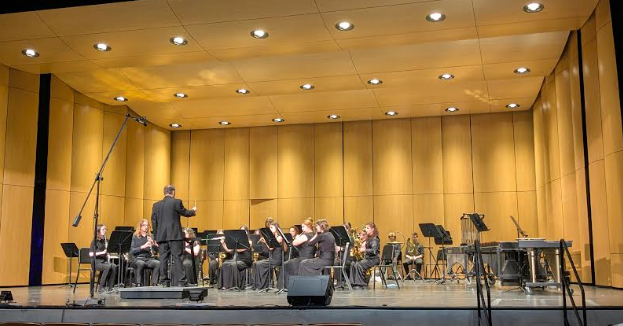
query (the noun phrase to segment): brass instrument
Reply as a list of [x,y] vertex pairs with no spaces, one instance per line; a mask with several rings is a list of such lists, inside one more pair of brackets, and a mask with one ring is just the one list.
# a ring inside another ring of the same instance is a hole
[[351,249],[350,254],[353,260],[358,261],[362,260],[366,254],[360,251],[360,249],[362,245],[361,238],[360,240],[357,236],[354,240],[353,248]]
[[221,268],[224,260],[226,256],[226,253],[224,252],[220,252],[218,253],[219,265],[219,269]]

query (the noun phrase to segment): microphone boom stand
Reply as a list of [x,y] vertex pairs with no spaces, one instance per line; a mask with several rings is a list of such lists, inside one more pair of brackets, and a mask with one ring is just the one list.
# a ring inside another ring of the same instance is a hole
[[[76,216],[72,225],[74,227],[78,227],[79,224],[82,217],[82,213],[95,187],[96,191],[96,196],[94,212],[93,237],[93,241],[94,247],[97,239],[97,227],[99,216],[99,210],[100,186],[103,179],[102,175],[110,156],[127,124],[127,122],[130,118],[146,126],[146,122],[142,117],[138,118],[134,117],[127,113],[123,122],[98,172],[93,182],[85,200],[77,216]],[[91,258],[91,267],[90,280],[89,284],[90,286],[89,299],[93,299],[95,290],[94,285],[95,274],[96,248],[93,247],[93,252]]]

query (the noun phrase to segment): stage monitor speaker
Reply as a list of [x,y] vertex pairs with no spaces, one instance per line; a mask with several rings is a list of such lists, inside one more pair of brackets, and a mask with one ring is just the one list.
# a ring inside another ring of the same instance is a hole
[[323,275],[319,276],[290,276],[288,284],[288,291],[287,300],[290,305],[297,306],[325,306],[330,304],[333,293],[333,283],[329,275]]

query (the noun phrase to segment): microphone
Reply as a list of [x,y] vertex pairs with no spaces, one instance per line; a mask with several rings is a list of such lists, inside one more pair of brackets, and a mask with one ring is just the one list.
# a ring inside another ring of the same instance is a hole
[[76,216],[72,225],[73,227],[77,227],[79,224],[82,217],[80,214]]
[[146,117],[133,117],[133,121],[134,120],[140,124],[144,125],[142,126],[147,126],[147,122]]

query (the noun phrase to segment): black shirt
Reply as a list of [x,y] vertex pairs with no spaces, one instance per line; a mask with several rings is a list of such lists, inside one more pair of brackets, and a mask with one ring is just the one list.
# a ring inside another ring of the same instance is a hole
[[380,250],[380,240],[378,237],[374,237],[366,240],[365,247],[365,259],[371,260],[373,259],[377,259],[379,258]]
[[312,246],[318,244],[318,258],[324,259],[328,260],[333,261],[335,257],[335,239],[333,235],[329,232],[324,232],[319,234],[312,240],[307,243]]
[[141,248],[144,244],[148,242],[148,237],[139,235],[140,236],[133,235],[132,239],[130,252],[134,258],[144,258],[148,259],[153,257],[152,251],[148,248],[144,249]]
[[[107,241],[104,237],[103,239],[97,240],[94,242],[92,241],[90,248],[91,248],[91,252],[101,252],[106,250],[107,248]],[[107,259],[107,254],[103,254],[105,255],[97,255],[96,258],[97,261],[106,261]]]
[[316,247],[313,245],[309,245],[309,241],[313,236],[314,234],[310,232],[311,233],[304,233],[304,234],[307,238],[309,240],[302,244],[297,247],[299,251],[299,256],[303,259],[310,259],[314,258],[316,251]]

